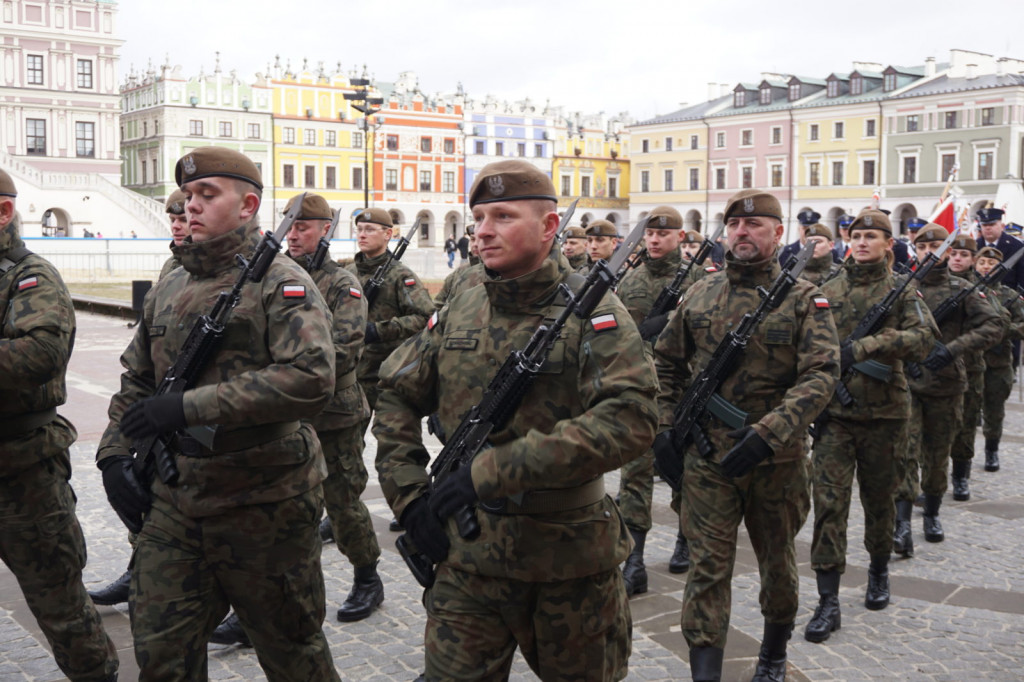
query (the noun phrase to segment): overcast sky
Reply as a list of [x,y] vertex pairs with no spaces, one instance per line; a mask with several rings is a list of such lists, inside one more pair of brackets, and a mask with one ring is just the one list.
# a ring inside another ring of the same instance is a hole
[[442,0],[397,0],[370,2],[343,0],[177,0],[167,3],[120,0],[117,32],[126,41],[121,50],[121,80],[132,66],[143,71],[148,62],[180,64],[186,75],[212,71],[217,50],[225,73],[233,69],[245,80],[265,70],[277,54],[297,70],[305,57],[313,68],[321,60],[331,69],[340,60],[345,71],[365,63],[376,80],[393,81],[401,71],[415,71],[424,93],[453,92],[459,81],[474,100],[490,94],[510,100],[528,97],[541,106],[547,99],[569,111],[628,113],[640,120],[707,99],[707,82],[756,81],[763,71],[825,78],[830,72],[849,72],[853,60],[904,65],[922,64],[929,55],[946,62],[951,47],[1023,59],[1024,3],[987,0],[916,3],[870,0],[853,3],[787,0],[771,3],[737,0],[673,3],[663,0],[589,0],[577,3],[537,0],[506,2]]

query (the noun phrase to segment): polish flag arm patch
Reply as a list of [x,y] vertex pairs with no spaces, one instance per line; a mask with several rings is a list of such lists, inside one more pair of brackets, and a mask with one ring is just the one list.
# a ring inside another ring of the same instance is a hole
[[354,298],[362,298],[362,294],[360,290],[352,287],[350,287],[349,292],[350,296]]
[[306,289],[304,285],[284,285],[282,289],[283,297],[287,299],[292,299],[305,298],[306,294]]
[[404,284],[406,287],[410,287],[415,285],[416,284],[416,280],[414,278],[410,277],[404,279]]
[[718,272],[718,268],[714,265],[710,265],[710,266],[705,267],[705,271],[709,273],[713,273]]
[[433,330],[438,323],[439,315],[436,310],[429,319],[426,326],[429,331]]
[[986,299],[987,297],[985,293],[979,289],[980,290],[977,290],[979,295],[982,299]]
[[614,314],[610,313],[591,318],[590,322],[595,332],[599,332],[617,328],[618,324]]
[[817,309],[829,309],[830,307],[828,299],[824,297],[813,297],[813,303]]
[[38,286],[38,280],[36,276],[32,276],[19,281],[17,285],[17,289],[19,292],[27,290]]

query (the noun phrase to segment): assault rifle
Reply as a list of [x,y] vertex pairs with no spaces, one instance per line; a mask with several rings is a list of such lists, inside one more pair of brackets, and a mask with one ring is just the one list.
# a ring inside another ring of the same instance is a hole
[[367,302],[368,308],[372,307],[387,274],[394,261],[400,261],[413,236],[421,223],[421,218],[417,218],[406,235],[402,236],[393,251],[388,250],[386,260],[377,269],[372,277],[364,284],[363,294]]
[[[710,255],[716,243],[723,233],[725,227],[724,222],[719,225],[716,231],[710,238],[706,237],[692,260],[682,262],[677,270],[673,280],[662,289],[649,312],[641,323],[641,326],[647,325],[648,331],[644,338],[645,342],[655,338],[662,330],[667,322],[667,314],[678,304],[683,284],[694,267],[700,267]],[[664,316],[664,320],[658,326],[651,322],[656,318]]]
[[340,220],[341,215],[340,210],[335,210],[334,215],[329,230],[319,240],[316,250],[313,255],[309,257],[310,270],[317,270],[321,268],[330,247],[330,242],[334,235]]
[[[903,292],[912,281],[920,282],[940,260],[958,234],[954,230],[934,253],[928,253],[915,270],[911,272],[891,289],[882,300],[874,304],[849,335],[840,343],[841,347],[860,339],[873,335],[881,329],[882,325]],[[855,401],[846,384],[852,371],[858,371],[879,381],[888,382],[892,378],[892,366],[873,360],[867,360],[854,365],[845,372],[836,386],[835,393],[842,407],[851,407]]]
[[[503,427],[515,412],[537,376],[570,316],[574,314],[581,319],[587,319],[610,288],[615,273],[642,238],[647,219],[640,221],[609,261],[600,260],[592,267],[578,291],[574,293],[564,281],[559,287],[559,294],[565,301],[565,307],[552,324],[538,327],[524,348],[512,351],[485,390],[480,402],[469,410],[442,449],[430,469],[431,487],[463,467],[469,466],[478,453],[489,446],[488,439],[492,432]],[[398,550],[418,582],[427,589],[433,584],[435,573],[431,561],[412,546],[403,534],[395,541]],[[454,513],[460,537],[469,540],[475,539],[481,531],[474,510],[467,506]]]
[[[261,282],[280,248],[282,240],[300,212],[305,193],[298,196],[275,232],[265,232],[251,257],[247,259],[240,254],[235,255],[242,270],[231,290],[220,292],[210,313],[197,317],[173,365],[169,368],[153,395],[184,391],[192,387],[219,345],[230,313],[240,301],[242,289],[247,282]],[[149,486],[157,474],[166,485],[173,486],[178,483],[179,473],[164,433],[133,441],[134,467],[141,481]],[[141,531],[141,519],[127,519],[122,516],[122,520],[131,532]]]
[[761,301],[754,311],[745,314],[733,330],[729,331],[716,348],[707,365],[694,380],[675,409],[670,433],[672,448],[655,448],[655,468],[674,490],[680,490],[683,468],[683,457],[690,444],[695,444],[701,456],[708,458],[715,451],[703,427],[711,414],[733,429],[742,428],[746,423],[747,414],[718,395],[717,391],[737,367],[750,339],[767,314],[780,305],[803,271],[813,252],[814,244],[809,241],[794,258],[790,259],[769,289],[757,288]]

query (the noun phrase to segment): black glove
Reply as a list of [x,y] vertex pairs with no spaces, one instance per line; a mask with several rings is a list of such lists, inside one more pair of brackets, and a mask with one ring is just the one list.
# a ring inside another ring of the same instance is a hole
[[940,370],[953,362],[954,358],[952,354],[946,346],[940,342],[936,341],[931,351],[922,364],[930,370],[935,372]]
[[471,506],[477,502],[479,498],[472,482],[470,465],[463,465],[433,489],[429,503],[430,509],[439,519],[444,520],[464,507]]
[[738,440],[737,444],[727,453],[720,463],[723,472],[727,477],[735,479],[748,475],[761,461],[774,454],[772,448],[758,434],[753,428],[748,426],[728,432],[729,437]]
[[675,490],[680,490],[683,473],[683,454],[678,452],[673,442],[673,432],[669,429],[658,434],[653,442],[652,447],[654,454],[654,468],[663,479]]
[[841,372],[846,372],[850,367],[856,363],[854,356],[854,353],[851,341],[842,345],[840,350],[841,360]]
[[643,320],[638,327],[638,331],[644,341],[650,341],[658,336],[667,324],[669,313],[665,313],[652,318]]
[[144,519],[152,504],[149,492],[141,483],[134,472],[132,456],[122,455],[105,458],[99,461],[98,465],[102,472],[103,484],[110,504],[130,532],[137,533],[141,531]]
[[120,424],[121,433],[130,438],[137,439],[165,433],[170,433],[186,425],[183,402],[183,394],[179,392],[172,392],[163,394],[142,400],[129,406],[122,417]]
[[447,557],[450,548],[450,544],[446,530],[439,519],[430,508],[429,493],[416,499],[407,506],[401,517],[400,522],[418,550],[425,555],[434,563],[439,563]]
[[364,337],[364,343],[367,344],[377,343],[381,340],[375,323],[373,322],[368,322],[366,326]]

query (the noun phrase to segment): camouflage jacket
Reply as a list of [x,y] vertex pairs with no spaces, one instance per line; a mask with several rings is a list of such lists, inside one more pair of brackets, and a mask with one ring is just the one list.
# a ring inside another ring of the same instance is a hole
[[[985,364],[984,357],[988,348],[969,348],[963,354],[964,365],[968,376],[979,376],[985,371]],[[976,280],[976,275],[973,268],[961,273],[949,273],[953,276],[964,280],[973,285]],[[1007,321],[1003,319],[1003,308],[995,301],[989,300],[990,305],[994,304],[994,309],[1000,316],[1001,331],[1005,331],[1007,326]],[[988,296],[986,292],[986,300],[988,300]]]
[[[360,380],[371,380],[376,377],[381,362],[406,339],[420,331],[433,311],[433,305],[429,294],[416,275],[406,266],[399,261],[391,265],[373,304],[368,311],[368,320],[375,323],[380,341],[366,345],[357,370]],[[357,253],[354,258],[340,261],[341,266],[356,274],[364,288],[388,256],[387,252],[374,258],[367,258],[361,253]]]
[[811,257],[800,277],[819,287],[830,277],[838,276],[840,266],[835,264],[832,258],[832,253],[830,250],[825,256]]
[[[806,429],[828,404],[839,376],[839,346],[834,320],[818,287],[804,280],[798,280],[778,308],[768,313],[753,335],[736,370],[722,383],[718,395],[749,414],[747,421],[775,452],[763,464],[800,459],[807,453]],[[769,287],[781,270],[775,256],[753,263],[738,262],[727,252],[725,270],[705,277],[689,289],[655,345],[655,359],[660,383],[659,402],[662,429],[673,423],[673,413],[691,379],[691,364],[695,373],[702,371],[722,339],[762,300],[756,286]],[[736,442],[725,434],[732,429],[710,415],[705,429],[715,449],[714,460],[719,462]]]
[[[922,361],[933,346],[936,328],[929,310],[914,287],[909,285],[884,320],[881,329],[876,333],[853,342],[854,359],[858,362],[874,360],[892,367],[892,380],[883,382],[856,371],[845,374],[845,385],[856,401],[853,405],[844,408],[835,396],[826,408],[829,415],[846,420],[909,419],[909,389],[903,366],[903,360]],[[874,304],[882,300],[895,284],[895,278],[887,262],[883,260],[876,263],[860,264],[850,258],[842,267],[840,274],[823,286],[822,291],[829,300],[840,342],[850,335]]]
[[78,436],[70,422],[59,416],[36,428],[22,429],[29,418],[45,421],[45,412],[66,402],[65,374],[74,344],[76,321],[70,294],[56,268],[42,257],[31,253],[12,265],[11,250],[25,247],[15,225],[11,224],[0,232],[0,271],[0,302],[0,433],[0,477],[9,476],[65,451]]
[[362,293],[362,287],[355,275],[327,257],[319,269],[310,270],[309,256],[304,255],[293,259],[309,274],[323,297],[332,316],[332,335],[335,353],[335,391],[330,401],[321,413],[310,420],[318,433],[345,428],[356,424],[370,416],[370,409],[362,388],[356,381],[356,368],[363,351],[363,345],[366,323],[366,303]]
[[583,253],[568,259],[570,267],[574,272],[580,272],[584,274],[588,271],[590,266],[589,259],[586,253]]
[[[956,360],[935,373],[920,364],[922,374],[919,380],[911,377],[909,381],[912,392],[922,395],[952,396],[963,392],[968,387],[964,355],[974,349],[983,350],[997,343],[1002,332],[1002,323],[1000,316],[986,299],[984,293],[978,291],[971,295],[944,321],[939,324],[940,333],[937,337],[952,353]],[[970,284],[962,278],[950,275],[946,263],[933,267],[918,287],[932,312],[945,300],[963,288],[969,288]]]
[[[248,283],[241,289],[241,299],[226,322],[223,339],[193,387],[184,393],[184,411],[187,425],[218,425],[218,433],[239,438],[259,427],[297,421],[320,412],[333,394],[335,371],[330,312],[309,276],[289,258],[278,255],[260,283]],[[109,409],[110,422],[100,442],[98,459],[128,454],[131,441],[120,433],[119,422],[127,406],[151,395],[175,359],[197,317],[210,312],[220,292],[230,290],[239,274],[234,254],[251,253],[259,237],[254,221],[229,233],[201,243],[186,243],[178,248],[183,264],[154,286],[145,299],[143,321],[121,359],[124,369],[120,391],[112,397]],[[296,432],[243,449],[215,452],[204,457],[175,456],[181,482],[170,488],[155,479],[153,491],[189,517],[210,516],[238,506],[284,500],[315,488],[326,476],[326,465],[314,429],[305,421]]]
[[[682,262],[680,251],[676,249],[658,259],[645,259],[641,265],[627,273],[617,287],[616,293],[626,307],[634,321],[638,324],[644,320],[664,288],[672,282]],[[718,270],[708,262],[705,267],[691,268],[681,287],[681,297],[692,284],[700,279],[706,274]]]
[[1012,340],[1024,339],[1024,298],[1015,290],[1005,285],[1000,284],[995,287],[990,287],[987,293],[988,300],[998,307],[1000,314],[1003,318],[1004,332],[999,343],[987,349],[984,354],[984,363],[986,367],[997,368],[1003,368],[1012,366]]
[[157,281],[161,280],[170,272],[176,268],[181,266],[181,261],[177,253],[173,240],[171,241],[170,248],[172,254],[163,265],[159,274]]
[[435,297],[433,301],[435,309],[439,310],[444,307],[448,300],[461,291],[483,283],[487,278],[485,266],[480,262],[473,263],[471,258],[471,264],[461,266],[446,277],[441,289]]
[[[482,451],[472,463],[473,484],[483,502],[523,493],[528,504],[531,491],[574,488],[591,482],[649,449],[656,427],[656,379],[649,354],[634,351],[641,346],[640,336],[617,296],[606,296],[588,321],[571,316],[532,386],[508,423],[489,437],[493,447]],[[373,431],[378,441],[377,467],[384,495],[399,519],[408,504],[428,490],[427,455],[422,443],[421,417],[436,411],[446,433],[453,433],[512,350],[523,348],[538,326],[558,313],[557,286],[571,274],[568,262],[556,249],[538,270],[513,280],[489,279],[482,285],[461,292],[433,316],[427,329],[400,347],[381,367],[381,390]],[[631,541],[616,505],[606,494],[596,503],[570,510],[536,514],[500,515],[476,509],[482,532],[476,541],[461,540],[451,519],[447,530],[452,546],[446,562],[466,572],[526,581],[567,580],[612,569],[627,557]]]

